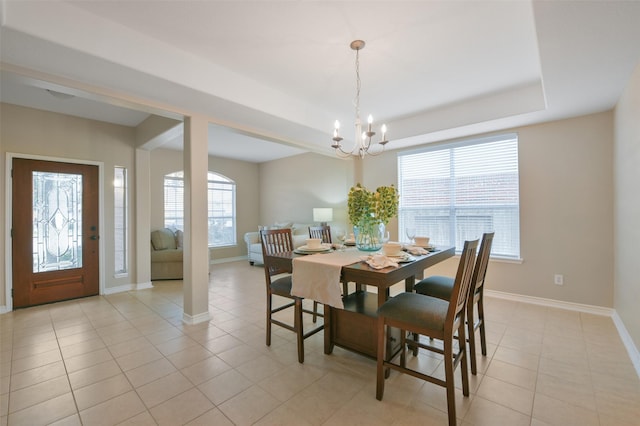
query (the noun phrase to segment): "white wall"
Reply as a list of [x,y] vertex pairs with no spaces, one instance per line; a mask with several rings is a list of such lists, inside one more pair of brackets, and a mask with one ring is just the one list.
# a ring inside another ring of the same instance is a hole
[[[613,307],[613,113],[607,112],[571,119],[508,130],[519,134],[520,189],[521,205],[521,245],[522,263],[490,262],[487,284],[489,289],[518,294],[605,307]],[[346,198],[352,174],[344,171],[345,182],[340,184],[324,177],[325,163],[331,164],[340,160],[321,160],[304,161],[298,157],[261,165],[261,187],[264,193],[274,194],[280,203],[262,202],[261,211],[265,220],[281,219],[285,216],[299,215],[301,220],[309,217],[318,192],[336,200],[334,207],[346,210]],[[365,157],[362,166],[362,183],[371,190],[381,185],[397,184],[397,152],[391,151],[376,157]],[[454,258],[427,272],[454,275],[458,259]],[[397,222],[393,220],[388,227],[394,240],[398,238]],[[553,274],[563,274],[565,284],[559,287],[553,283]]]
[[[4,165],[7,153],[24,154],[63,159],[102,162],[104,166],[103,209],[101,213],[104,223],[104,232],[100,239],[104,245],[104,279],[105,289],[135,283],[136,274],[135,263],[130,254],[136,252],[132,236],[135,234],[135,224],[130,213],[129,270],[128,277],[114,278],[114,240],[108,237],[114,235],[113,202],[113,166],[125,167],[129,172],[129,205],[133,205],[132,201],[135,196],[135,188],[133,184],[134,154],[134,128],[115,125],[6,104],[0,104],[0,136],[3,167],[0,176],[1,197],[4,207],[1,212],[2,222],[0,236],[4,242],[4,222],[11,219],[11,215],[4,204],[5,194],[5,180]],[[6,256],[0,256],[3,267],[2,284],[0,284],[0,306],[6,305],[4,272]]]
[[[236,231],[237,245],[233,247],[218,248],[210,250],[212,259],[216,259],[246,256],[247,252],[246,245],[243,239],[244,233],[256,230],[259,223],[259,202],[260,198],[259,185],[259,168],[258,164],[209,156],[209,171],[221,174],[236,182],[236,190],[237,226]],[[151,230],[164,227],[163,190],[164,175],[183,170],[183,153],[179,151],[164,149],[151,150]]]
[[346,160],[315,154],[303,154],[279,160],[260,164],[260,216],[261,224],[271,224],[275,222],[291,221],[305,223],[313,223],[313,217],[312,212],[314,207],[334,207],[334,220],[328,224],[334,229],[339,227],[346,228],[348,224],[346,208],[346,201],[349,188],[353,185],[353,160]]
[[615,109],[615,155],[614,159],[615,169],[615,270],[614,307],[624,324],[636,347],[640,349],[640,266],[638,245],[640,241],[640,81],[640,65],[638,65]]

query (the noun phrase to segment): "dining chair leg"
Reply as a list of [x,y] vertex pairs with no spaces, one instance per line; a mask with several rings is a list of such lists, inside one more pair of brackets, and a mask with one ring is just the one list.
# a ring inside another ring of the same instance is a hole
[[384,318],[379,316],[378,320],[377,333],[377,360],[376,379],[377,377],[376,386],[376,400],[382,400],[384,392],[384,387],[385,375],[383,371],[383,364],[385,356],[385,331],[386,327],[384,323]]
[[462,380],[463,395],[468,397],[470,392],[469,385],[469,376],[467,360],[466,342],[465,329],[465,325],[463,320],[459,327],[458,333],[459,335],[459,343],[462,342],[462,347],[460,348],[461,356],[460,354],[459,367],[461,372]]
[[267,317],[266,320],[266,345],[270,347],[271,341],[271,334],[272,324],[271,320],[272,310],[272,298],[270,294],[267,297],[267,306],[266,313]]
[[485,331],[484,311],[483,300],[483,294],[481,293],[477,304],[478,308],[478,315],[480,334],[481,345],[482,355],[485,356],[487,355],[486,336]]
[[295,301],[294,312],[295,310],[294,326],[297,336],[298,359],[299,363],[304,363],[304,339],[302,314],[303,314],[302,302],[302,298],[296,298]]
[[454,373],[454,367],[452,343],[451,341],[445,343],[444,350],[445,383],[448,411],[448,420],[449,426],[456,426],[455,390]]
[[317,321],[317,315],[318,303],[319,302],[315,301],[313,303],[313,323],[316,323]]
[[469,346],[469,357],[471,372],[475,376],[477,373],[476,349],[475,334],[475,322],[473,308],[473,304],[468,302],[467,311],[467,330]]

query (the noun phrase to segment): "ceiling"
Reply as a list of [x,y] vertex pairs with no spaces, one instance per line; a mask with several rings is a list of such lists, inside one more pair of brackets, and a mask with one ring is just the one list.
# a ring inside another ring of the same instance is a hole
[[[355,80],[355,52],[348,46],[353,39],[365,39],[366,47],[360,52],[361,116],[372,114],[376,124],[388,124],[389,150],[613,109],[640,57],[640,1],[294,1],[1,1],[0,101],[135,127],[151,114],[180,119],[187,115],[204,115],[210,123],[209,150],[212,155],[260,162],[311,151],[333,156],[330,146],[334,120],[341,120],[344,143],[349,148],[353,140]],[[174,133],[163,146],[180,150],[182,137]],[[56,93],[73,94],[73,98],[61,99]]]

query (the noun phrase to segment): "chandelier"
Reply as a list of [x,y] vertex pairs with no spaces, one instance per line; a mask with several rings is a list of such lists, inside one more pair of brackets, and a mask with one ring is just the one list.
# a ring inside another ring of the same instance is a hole
[[354,99],[355,113],[355,140],[354,147],[349,151],[345,151],[340,143],[344,139],[339,135],[340,123],[337,119],[334,124],[333,141],[332,148],[334,148],[337,155],[344,158],[357,155],[362,159],[367,155],[378,155],[383,152],[388,141],[386,138],[387,129],[385,123],[381,127],[381,140],[377,143],[382,147],[378,149],[372,149],[375,145],[372,146],[372,137],[377,134],[372,130],[373,119],[372,114],[368,116],[366,129],[364,132],[360,116],[360,98],[361,82],[359,68],[359,51],[365,47],[365,42],[362,40],[354,40],[350,45],[351,49],[356,50],[355,72],[356,70],[356,95]]

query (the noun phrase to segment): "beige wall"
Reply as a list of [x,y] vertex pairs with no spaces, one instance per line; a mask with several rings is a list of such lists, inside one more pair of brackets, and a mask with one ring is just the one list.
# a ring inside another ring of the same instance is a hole
[[640,73],[640,64],[635,70],[615,110],[615,182],[614,186],[615,198],[615,269],[614,306],[634,342],[636,348],[640,348],[640,263],[638,259],[638,243],[640,239]]
[[[246,245],[243,240],[244,232],[256,230],[259,223],[259,202],[260,198],[259,185],[259,165],[252,163],[209,156],[209,171],[221,174],[236,182],[237,234],[237,245],[233,247],[218,248],[210,250],[212,259],[246,256]],[[181,151],[162,149],[151,150],[151,230],[164,227],[163,192],[163,178],[165,174],[183,170],[183,156]]]
[[[104,250],[104,278],[105,288],[117,287],[135,282],[135,261],[129,256],[129,276],[118,278],[114,278],[113,238],[105,237],[114,234],[113,209],[113,166],[122,166],[132,173],[134,161],[134,132],[132,128],[57,114],[6,104],[0,104],[0,134],[3,169],[8,153],[31,155],[61,159],[102,162],[104,175],[103,208],[101,213],[104,224],[102,239]],[[130,238],[129,245],[131,254],[136,250],[131,236],[135,235],[135,225],[130,214]],[[12,217],[3,204],[1,234],[4,242],[4,222]],[[0,305],[6,305],[4,271],[0,288]],[[135,196],[132,177],[130,174],[129,187],[129,197],[130,205]],[[5,173],[1,172],[0,177],[3,203],[5,198]],[[7,257],[1,255],[4,269]]]
[[[519,134],[521,249],[522,263],[492,261],[488,273],[487,288],[505,292],[597,306],[613,307],[613,113],[608,112],[510,130]],[[312,167],[312,163],[302,163],[298,157],[261,165],[261,189],[279,186],[284,190],[277,203],[262,202],[261,210],[265,219],[279,218],[295,210],[302,216],[310,217],[310,203],[301,208],[296,199],[309,200],[311,189],[328,183],[322,179],[308,179],[303,167]],[[369,188],[397,183],[397,153],[391,151],[376,157],[365,157],[362,167],[362,183]],[[344,209],[349,183],[342,186],[331,185],[339,202],[334,207]],[[458,259],[453,259],[428,272],[453,275]],[[564,274],[564,286],[558,286],[552,282],[554,274]],[[398,238],[396,221],[389,224],[392,238]]]
[[348,223],[346,208],[346,199],[349,189],[353,183],[353,160],[343,160],[322,155],[309,153],[274,161],[267,162],[260,165],[260,224],[271,224],[275,222],[291,221],[305,223],[313,223],[313,216],[312,212],[314,207],[334,207],[334,220],[328,224],[334,229],[347,227]]

